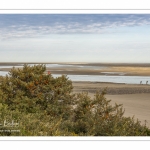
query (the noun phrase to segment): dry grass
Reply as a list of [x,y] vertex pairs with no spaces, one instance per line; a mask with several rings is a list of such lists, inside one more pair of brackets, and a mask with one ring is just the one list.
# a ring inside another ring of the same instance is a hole
[[150,67],[111,67],[105,70],[112,72],[110,71],[115,72],[122,72],[133,75],[150,75]]

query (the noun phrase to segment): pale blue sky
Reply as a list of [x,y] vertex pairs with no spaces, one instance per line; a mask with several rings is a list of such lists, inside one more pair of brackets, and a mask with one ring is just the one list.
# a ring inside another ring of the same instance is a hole
[[3,62],[48,62],[111,62],[144,63],[150,63],[150,15],[148,14],[131,15],[129,14],[87,14],[69,14],[63,14],[57,15],[47,14],[24,14],[26,15],[20,14],[0,14],[0,61]]

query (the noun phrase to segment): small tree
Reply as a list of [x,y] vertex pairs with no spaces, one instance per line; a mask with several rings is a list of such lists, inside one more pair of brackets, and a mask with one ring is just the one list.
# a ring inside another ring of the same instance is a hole
[[13,110],[17,109],[21,111],[34,112],[40,110],[45,110],[51,108],[48,113],[50,113],[54,109],[54,105],[58,108],[59,108],[56,112],[57,114],[62,112],[61,111],[61,106],[68,108],[72,102],[73,99],[73,95],[71,94],[73,87],[72,88],[72,83],[66,76],[62,75],[61,77],[55,78],[50,74],[51,75],[44,74],[44,73],[46,69],[45,65],[39,65],[31,67],[27,65],[24,65],[23,69],[17,69],[13,68],[9,73],[10,74],[3,78],[3,79],[0,86],[1,92],[1,102],[2,102],[6,104]]
[[77,135],[88,136],[92,135],[93,136],[135,136],[150,135],[150,131],[146,126],[146,124],[142,125],[141,124],[139,120],[135,121],[135,119],[130,117],[124,117],[124,111],[122,105],[118,105],[116,104],[113,106],[110,104],[111,100],[107,100],[105,97],[106,92],[106,88],[102,93],[97,92],[95,95],[93,99],[90,99],[92,98],[88,96],[88,93],[83,93],[77,94],[76,99],[76,104],[71,117],[69,121],[68,120],[63,122],[62,129],[68,128],[66,130]]

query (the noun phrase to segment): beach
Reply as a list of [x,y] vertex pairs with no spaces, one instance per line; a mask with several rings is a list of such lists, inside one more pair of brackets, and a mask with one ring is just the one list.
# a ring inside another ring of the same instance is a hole
[[108,100],[111,100],[111,104],[114,105],[115,103],[120,104],[122,104],[125,111],[124,116],[129,117],[133,117],[134,115],[135,120],[137,119],[141,121],[142,124],[144,124],[146,119],[147,123],[147,127],[148,125],[150,127],[150,85],[145,85],[127,84],[123,84],[109,83],[105,83],[87,82],[73,82],[74,90],[73,88],[74,93],[84,92],[88,92],[88,93],[90,97],[94,97],[94,94],[98,91],[102,92],[105,88],[107,88],[107,92],[105,96]]
[[[73,91],[74,93],[83,92],[88,92],[89,96],[94,97],[94,95],[97,91],[102,92],[106,88],[107,92],[105,96],[108,100],[111,100],[111,104],[114,105],[115,103],[120,104],[122,104],[125,111],[124,116],[129,117],[133,117],[134,115],[135,120],[137,119],[141,121],[142,124],[144,124],[146,119],[147,123],[147,126],[150,127],[150,85],[146,85],[145,83],[140,84],[128,84],[118,83],[98,82],[89,82],[85,81],[84,83],[83,81],[77,82],[77,81],[72,83],[74,88]],[[72,72],[67,70],[71,68],[64,68],[64,70],[58,71],[58,67],[51,71],[53,72],[51,73],[62,74],[83,75],[108,75],[106,76],[120,75],[121,72],[125,76],[150,76],[150,65],[148,64],[126,64],[96,63],[91,63],[89,64],[82,64],[82,66],[93,66],[90,68],[86,68],[82,69],[78,68],[72,69]],[[94,69],[92,68],[97,67],[100,66],[104,66],[104,68],[98,69]]]
[[[105,89],[107,89],[107,92],[105,96],[108,100],[111,100],[111,104],[114,105],[115,103],[119,104],[123,104],[123,109],[125,109],[124,117],[125,116],[130,117],[134,116],[136,120],[137,118],[144,124],[145,120],[147,120],[147,126],[150,126],[150,84],[146,84],[144,81],[141,85],[139,81],[138,84],[113,83],[107,82],[101,82],[81,81],[73,81],[73,92],[75,93],[88,92],[89,96],[93,97],[96,92],[97,91],[101,92]],[[110,77],[115,76],[117,77],[130,76],[134,77],[135,76],[141,77],[145,76],[149,77],[150,75],[150,64],[126,64],[104,63],[48,63],[39,63],[41,64],[48,64],[46,68],[46,74],[49,70],[52,75],[54,74],[63,75],[61,74],[70,75],[97,75],[94,77],[101,75]],[[1,63],[0,66],[4,67],[0,67],[0,71],[11,71],[9,70],[11,69],[6,66],[13,65],[20,66],[23,62],[19,63]]]

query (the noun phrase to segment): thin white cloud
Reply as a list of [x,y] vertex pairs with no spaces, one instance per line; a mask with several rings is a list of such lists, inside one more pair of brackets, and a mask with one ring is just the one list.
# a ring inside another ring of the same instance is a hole
[[[150,25],[150,15],[84,15],[86,16],[80,15],[54,15],[56,16],[50,15],[42,15],[41,18],[36,19],[36,17],[40,17],[40,15],[35,17],[30,17],[30,15],[24,15],[23,19],[18,20],[19,16],[18,17],[15,21],[15,16],[14,16],[10,19],[6,17],[2,19],[1,18],[0,29],[0,38],[1,40],[5,40],[15,38],[26,38],[26,37],[30,38],[47,35],[52,34],[73,34],[77,33],[84,34],[86,33],[91,34],[89,33],[99,34],[103,33],[108,32],[107,28],[108,29],[119,27],[131,26],[135,26]],[[21,14],[20,17],[21,19]],[[6,20],[4,19],[7,18]]]

